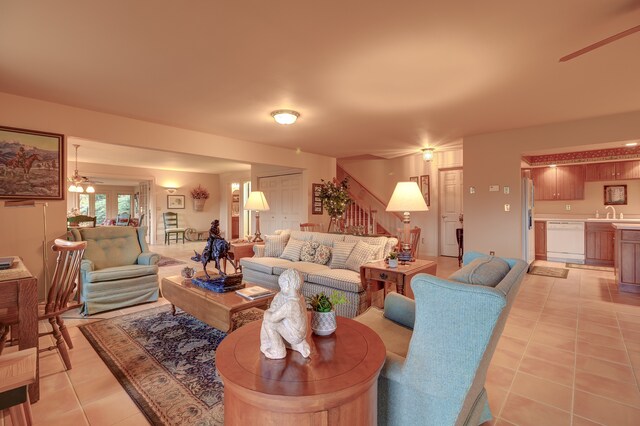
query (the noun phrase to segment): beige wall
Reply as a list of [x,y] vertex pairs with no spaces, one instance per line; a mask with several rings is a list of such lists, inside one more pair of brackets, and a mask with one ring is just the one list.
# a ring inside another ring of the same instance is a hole
[[[493,250],[500,256],[522,257],[521,164],[521,154],[526,151],[568,147],[627,140],[640,138],[640,111],[629,113],[506,131],[467,137],[464,140],[464,173],[465,249],[486,252]],[[508,195],[488,191],[489,185],[510,186],[512,192]],[[511,204],[511,212],[504,212],[504,203]],[[468,189],[472,186],[476,188],[475,194],[470,194]]]

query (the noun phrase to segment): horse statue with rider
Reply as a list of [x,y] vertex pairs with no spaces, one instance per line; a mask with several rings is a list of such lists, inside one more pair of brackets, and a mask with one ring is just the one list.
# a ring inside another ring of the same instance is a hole
[[191,258],[191,259],[202,263],[204,272],[207,280],[211,280],[211,277],[208,273],[206,267],[209,262],[214,261],[216,269],[218,270],[220,278],[226,281],[228,275],[221,269],[220,260],[223,259],[230,261],[236,270],[236,264],[234,260],[228,258],[227,256],[230,245],[220,234],[219,223],[217,219],[211,222],[211,227],[209,231],[209,236],[205,247],[201,255],[195,251],[195,256]]

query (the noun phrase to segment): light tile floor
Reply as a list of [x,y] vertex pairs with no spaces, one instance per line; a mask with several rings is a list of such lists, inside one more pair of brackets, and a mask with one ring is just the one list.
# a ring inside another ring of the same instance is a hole
[[[495,418],[490,424],[498,426],[509,425],[525,426],[530,425],[640,425],[640,295],[617,292],[612,273],[577,269],[571,269],[567,280],[527,275],[518,294],[487,375],[486,386]],[[75,325],[70,328],[74,346],[70,352],[73,369],[66,372],[57,351],[41,353],[41,400],[33,406],[35,423],[45,425],[147,425],[144,417]],[[154,247],[154,251],[194,264],[189,259],[194,249],[201,251],[204,242]],[[68,319],[67,324],[74,325],[101,318],[107,318],[168,303],[161,300],[158,302],[95,315],[92,319]],[[447,276],[458,268],[456,259],[442,257],[438,259],[438,276]],[[161,276],[177,275],[185,264],[160,268]],[[11,425],[6,409],[0,420],[0,426]],[[41,347],[51,343],[50,336],[42,337]],[[563,265],[538,261],[538,264],[558,267]]]

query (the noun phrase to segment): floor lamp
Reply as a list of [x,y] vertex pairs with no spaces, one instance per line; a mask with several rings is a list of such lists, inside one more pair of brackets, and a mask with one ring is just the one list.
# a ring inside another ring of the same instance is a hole
[[260,211],[269,211],[269,206],[267,201],[262,191],[252,191],[249,196],[244,206],[244,210],[251,210],[256,212],[256,229],[255,236],[252,242],[261,242],[264,240],[261,238],[260,227]]
[[429,209],[420,190],[416,182],[398,182],[385,211],[394,212],[403,212],[403,227],[402,250],[398,258],[403,262],[412,260],[410,241],[410,212],[423,211],[428,211]]

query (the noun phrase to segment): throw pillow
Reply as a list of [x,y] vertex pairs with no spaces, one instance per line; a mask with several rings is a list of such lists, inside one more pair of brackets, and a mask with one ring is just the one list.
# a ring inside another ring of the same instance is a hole
[[281,254],[280,258],[287,259],[293,261],[299,261],[300,259],[301,252],[304,241],[294,239],[290,238],[282,254]]
[[301,260],[307,262],[314,262],[314,260],[319,243],[311,241],[305,241],[302,247],[300,257]]
[[280,257],[284,250],[290,237],[287,233],[283,235],[265,235],[265,246],[264,257]]
[[509,264],[504,260],[498,257],[491,256],[475,258],[474,260],[449,276],[449,279],[463,283],[495,287],[508,273],[510,269]]
[[324,245],[318,245],[320,246],[316,249],[315,256],[313,262],[318,264],[325,265],[328,263],[331,257],[331,247]]
[[356,244],[357,243],[339,242],[334,242],[330,266],[331,269],[346,269],[345,265],[348,258]]
[[379,251],[380,246],[368,244],[360,240],[355,246],[349,256],[345,263],[346,268],[354,271],[359,272],[361,265],[370,261],[373,257],[375,253]]

